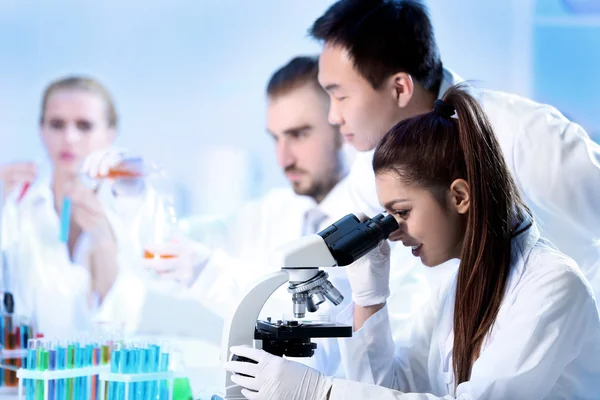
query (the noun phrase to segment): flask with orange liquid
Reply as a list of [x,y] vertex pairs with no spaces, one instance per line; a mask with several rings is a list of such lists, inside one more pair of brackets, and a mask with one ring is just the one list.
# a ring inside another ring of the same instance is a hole
[[156,165],[147,165],[141,157],[128,157],[123,160],[117,165],[110,168],[106,174],[102,175],[97,175],[94,179],[111,179],[115,180],[124,179],[135,179],[148,177],[151,173],[159,170]]
[[147,270],[160,275],[163,272],[167,273],[176,269],[178,265],[182,260],[185,250],[180,241],[182,235],[179,227],[172,194],[167,192],[164,188],[158,188],[159,184],[155,180],[151,180],[156,196],[152,199],[152,203],[149,208],[150,214],[145,217],[153,223],[144,231],[140,233],[142,248],[143,263]]

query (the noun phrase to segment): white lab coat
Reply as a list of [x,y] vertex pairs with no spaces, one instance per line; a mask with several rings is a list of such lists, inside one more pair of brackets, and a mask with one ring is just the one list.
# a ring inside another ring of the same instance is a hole
[[[525,200],[533,212],[543,237],[549,240],[563,252],[574,259],[591,283],[597,298],[600,296],[600,146],[592,141],[581,127],[567,119],[553,107],[535,102],[515,95],[489,90],[478,90],[473,93],[482,105],[498,139],[509,168]],[[353,209],[359,209],[372,215],[382,210],[377,198],[372,163],[373,151],[358,154],[347,179],[346,193],[339,193],[346,203],[351,202]],[[397,269],[406,269],[400,280],[407,274],[426,275],[439,282],[447,278],[456,268],[457,263],[451,262],[433,272],[415,262],[408,248],[398,246],[392,253],[392,274]],[[463,80],[445,69],[439,97],[451,86]]]
[[[22,201],[17,204],[15,192],[9,195],[2,211],[3,247],[8,265],[8,273],[1,286],[12,291],[15,299],[15,315],[25,317],[35,324],[38,330],[47,336],[65,338],[83,332],[88,332],[97,328],[94,321],[96,316],[102,309],[90,287],[90,238],[84,231],[76,244],[72,261],[69,255],[67,246],[59,240],[60,220],[56,212],[48,173],[43,175],[32,184]],[[98,195],[117,240],[119,251],[117,255],[119,271],[115,287],[126,287],[129,274],[135,270],[141,255],[134,244],[131,235],[132,207],[138,208],[145,198],[136,199],[134,205],[116,201],[109,187],[100,188]]]
[[[425,307],[410,320],[405,321],[403,332],[391,331],[387,306],[368,319],[352,339],[340,339],[344,365],[349,379],[363,382],[359,383],[335,379],[330,399],[462,399],[466,400],[523,399],[598,399],[600,390],[600,317],[589,284],[575,263],[539,236],[538,227],[534,226],[513,240],[512,265],[505,296],[493,327],[484,340],[480,355],[473,365],[471,379],[458,385],[456,391],[452,364],[454,299],[456,294],[456,276],[451,279]],[[353,304],[338,316],[341,322],[352,323]]]

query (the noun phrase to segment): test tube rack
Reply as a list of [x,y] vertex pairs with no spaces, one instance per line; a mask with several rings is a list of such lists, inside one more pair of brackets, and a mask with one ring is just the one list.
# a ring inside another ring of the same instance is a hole
[[[61,370],[46,370],[42,371],[36,370],[30,370],[21,368],[17,371],[18,385],[18,400],[24,400],[24,381],[30,379],[36,381],[42,381],[44,386],[44,400],[48,400],[49,396],[49,382],[61,379],[79,378],[86,377],[90,377],[101,374],[101,373],[109,370],[109,366],[105,365],[98,366]],[[91,391],[91,379],[87,380],[88,390],[89,394]]]
[[[14,372],[18,371],[18,367],[6,363],[5,360],[23,359],[27,358],[27,349],[18,349],[10,350],[2,349],[0,352],[0,370],[7,370],[14,371]],[[13,394],[17,392],[17,387],[9,386],[0,386],[0,394]],[[1,374],[4,371],[0,371]]]
[[[110,366],[105,365],[62,370],[47,370],[43,371],[22,369],[17,370],[17,377],[19,378],[18,389],[18,400],[24,400],[24,381],[29,379],[37,381],[43,381],[44,389],[44,400],[49,400],[49,382],[61,379],[79,378],[86,377],[99,376],[100,388],[100,399],[106,399],[106,383],[124,383],[124,398],[127,400],[136,396],[129,397],[130,383],[137,383],[163,381],[169,381],[168,400],[173,400],[173,395],[174,379],[177,378],[174,372],[140,373],[127,374],[121,373],[110,373]],[[91,393],[91,379],[87,379],[88,393]],[[86,399],[77,399],[80,400],[88,400]]]
[[136,373],[130,374],[105,372],[100,374],[99,378],[100,384],[100,399],[105,399],[106,395],[105,391],[107,385],[103,384],[106,382],[125,383],[124,399],[126,400],[138,398],[134,395],[130,397],[130,392],[131,383],[155,382],[160,381],[167,381],[169,389],[168,392],[168,400],[173,400],[173,396],[174,380],[177,376],[171,371],[166,372],[142,373]]

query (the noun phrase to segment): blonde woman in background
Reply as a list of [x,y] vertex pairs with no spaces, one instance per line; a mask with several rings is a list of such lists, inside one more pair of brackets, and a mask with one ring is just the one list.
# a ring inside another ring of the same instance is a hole
[[[3,289],[13,291],[15,302],[15,314],[31,317],[38,330],[50,336],[65,335],[90,330],[94,314],[99,311],[106,297],[120,285],[126,285],[126,279],[118,272],[132,266],[139,257],[128,229],[133,218],[131,202],[144,202],[144,191],[140,191],[134,196],[125,188],[144,183],[134,179],[125,184],[121,181],[109,180],[96,181],[94,185],[85,184],[83,175],[106,175],[109,169],[124,162],[124,153],[111,147],[117,135],[118,118],[114,102],[105,87],[93,78],[70,77],[52,82],[43,93],[40,122],[40,135],[50,163],[49,170],[42,170],[33,162],[12,163],[0,166],[0,178],[4,182],[5,202],[3,209],[3,246],[8,274],[4,274]],[[68,239],[60,241],[60,217],[65,196],[71,199],[71,211]]]

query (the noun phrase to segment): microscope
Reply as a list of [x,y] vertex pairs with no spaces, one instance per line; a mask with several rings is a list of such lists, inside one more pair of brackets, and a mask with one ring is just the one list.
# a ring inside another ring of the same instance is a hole
[[[327,300],[338,306],[344,298],[328,279],[328,274],[321,267],[343,267],[351,264],[372,250],[382,241],[387,239],[392,232],[398,229],[398,224],[392,215],[385,216],[381,214],[361,222],[356,216],[350,214],[318,233],[302,237],[279,248],[275,254],[280,270],[264,277],[248,290],[225,325],[223,333],[221,360],[225,361],[231,358],[230,347],[240,345],[254,346],[277,356],[300,357],[312,357],[317,346],[310,338],[352,337],[352,327],[330,322],[304,322],[295,320],[287,321],[257,320],[263,306],[274,292],[288,281],[288,291],[291,295],[294,317],[300,319],[305,317],[306,311],[314,312]],[[224,370],[224,383],[220,381],[222,392],[212,398],[227,400],[244,399],[240,388],[231,381],[231,372]],[[236,356],[232,360],[254,362]]]

